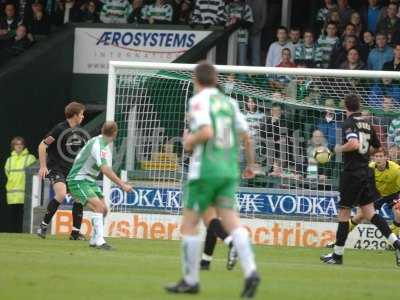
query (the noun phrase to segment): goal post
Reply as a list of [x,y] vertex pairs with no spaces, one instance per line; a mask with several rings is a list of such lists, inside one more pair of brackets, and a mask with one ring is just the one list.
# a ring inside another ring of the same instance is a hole
[[[345,118],[342,97],[353,92],[361,97],[363,114],[371,120],[382,142],[391,152],[391,158],[396,160],[399,154],[397,142],[390,127],[400,113],[400,73],[383,71],[361,71],[289,68],[276,68],[233,66],[217,66],[219,87],[225,93],[238,101],[241,110],[249,122],[261,171],[254,180],[241,180],[237,201],[239,209],[243,216],[312,221],[334,221],[337,212],[335,204],[338,200],[338,180],[342,162],[340,155],[332,155],[329,162],[321,164],[316,161],[316,150],[327,147],[332,153],[336,144],[342,141],[341,124]],[[113,167],[116,172],[126,174],[129,181],[133,183],[135,191],[127,195],[112,186],[108,180],[104,180],[104,195],[110,195],[111,211],[117,212],[148,211],[171,214],[180,214],[182,206],[181,200],[182,184],[186,177],[188,166],[188,157],[183,150],[180,138],[186,126],[186,114],[188,101],[193,94],[192,74],[196,64],[186,64],[130,62],[111,61],[109,69],[107,105],[107,120],[116,120],[120,132],[113,146]],[[242,156],[238,158],[242,167],[244,163]],[[390,211],[383,211],[389,217]]]

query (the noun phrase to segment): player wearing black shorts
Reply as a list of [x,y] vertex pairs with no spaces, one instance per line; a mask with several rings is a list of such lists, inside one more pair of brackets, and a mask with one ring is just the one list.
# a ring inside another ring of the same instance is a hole
[[[50,181],[56,196],[49,203],[47,207],[47,211],[38,229],[37,234],[42,238],[46,238],[47,227],[51,220],[67,193],[66,179],[74,161],[75,157],[89,138],[89,135],[84,131],[79,126],[83,120],[85,107],[82,103],[72,102],[65,107],[65,112],[66,120],[56,125],[45,137],[39,146],[39,156],[40,166],[39,175],[41,179],[48,178]],[[84,236],[80,232],[83,214],[83,205],[74,201],[72,210],[73,218],[73,225],[70,237],[71,240],[85,240]]]
[[359,206],[365,218],[377,227],[393,246],[396,250],[396,262],[400,267],[400,241],[395,234],[392,233],[387,223],[383,217],[376,213],[374,206],[374,202],[378,199],[379,195],[376,189],[373,171],[369,166],[369,154],[371,150],[377,149],[381,146],[378,138],[370,123],[360,115],[360,98],[356,95],[348,95],[344,98],[347,118],[342,127],[344,139],[344,145],[336,145],[335,153],[343,153],[344,168],[340,178],[340,197],[338,219],[338,227],[336,235],[336,241],[333,253],[320,257],[323,262],[329,264],[342,264],[344,251],[344,247],[349,231],[349,222],[351,215],[351,208]]

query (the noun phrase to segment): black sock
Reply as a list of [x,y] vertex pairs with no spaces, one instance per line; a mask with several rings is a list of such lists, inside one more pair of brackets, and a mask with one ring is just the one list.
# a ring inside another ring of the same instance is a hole
[[373,224],[377,227],[386,238],[388,238],[392,232],[388,224],[383,217],[378,214],[375,214],[370,221]]
[[336,235],[336,245],[340,247],[343,247],[345,244],[349,231],[349,223],[348,221],[346,222],[340,222],[338,223],[338,227]]
[[50,223],[53,216],[57,210],[60,204],[56,199],[52,199],[48,204],[47,209],[47,211],[44,217],[43,222],[47,225]]
[[[79,231],[81,227],[83,215],[83,206],[81,203],[74,201],[72,210],[73,220],[73,227],[72,232],[79,233]],[[75,228],[77,229],[74,229]]]
[[220,219],[216,218],[210,221],[209,228],[214,232],[216,236],[222,240],[225,240],[228,236],[228,234],[223,227],[221,222]]
[[393,220],[393,225],[397,227],[400,227],[400,223]]
[[352,225],[356,226],[359,224],[357,223],[353,220],[353,218],[350,219],[352,220],[350,220],[352,224]]
[[212,256],[216,245],[217,237],[212,229],[209,227],[207,230],[204,247],[204,254],[209,255],[207,256]]

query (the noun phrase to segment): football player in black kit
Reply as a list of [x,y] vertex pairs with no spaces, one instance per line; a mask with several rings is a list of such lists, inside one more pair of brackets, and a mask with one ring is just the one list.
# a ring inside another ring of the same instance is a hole
[[342,127],[344,139],[343,145],[337,145],[335,149],[336,154],[343,153],[344,168],[340,178],[340,197],[338,217],[338,227],[336,235],[336,241],[333,253],[321,257],[322,262],[329,264],[342,264],[345,244],[349,231],[349,222],[352,207],[359,206],[362,211],[365,218],[377,227],[393,246],[396,250],[396,263],[400,267],[400,241],[395,234],[393,234],[384,218],[375,212],[374,201],[379,197],[375,185],[373,170],[368,166],[369,162],[369,154],[381,146],[378,138],[370,123],[361,116],[360,109],[360,98],[356,95],[347,95],[344,100],[347,118],[344,122]]
[[[65,114],[66,120],[56,125],[45,137],[39,145],[39,156],[40,166],[39,175],[41,179],[48,178],[52,185],[55,194],[54,199],[50,200],[46,213],[38,229],[37,234],[42,238],[46,238],[47,227],[51,220],[67,193],[66,179],[75,158],[79,151],[85,144],[89,137],[87,133],[78,126],[82,123],[84,116],[85,106],[77,102],[71,102],[65,108]],[[73,218],[73,225],[70,237],[70,240],[84,240],[85,238],[80,232],[83,214],[83,205],[74,201],[72,210]]]

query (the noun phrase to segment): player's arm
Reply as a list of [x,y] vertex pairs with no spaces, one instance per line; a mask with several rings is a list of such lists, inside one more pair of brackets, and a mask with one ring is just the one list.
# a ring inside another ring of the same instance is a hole
[[370,147],[369,151],[371,155],[372,155],[379,151],[380,147],[381,149],[381,144],[379,139],[374,129],[372,127],[371,130],[371,136]]
[[214,134],[211,125],[203,125],[194,133],[186,133],[184,136],[184,143],[183,143],[185,151],[191,152],[194,148],[196,145],[205,143],[209,140],[212,139]]
[[101,172],[106,176],[113,182],[120,187],[126,192],[128,192],[132,190],[132,186],[128,184],[121,180],[109,166],[105,164],[103,164],[100,168]]
[[353,126],[349,124],[345,124],[347,125],[344,125],[343,129],[345,133],[345,140],[346,142],[342,145],[336,145],[335,147],[335,151],[336,153],[349,152],[356,151],[358,150],[360,146],[359,141],[359,134],[357,129]]
[[101,172],[113,182],[120,187],[126,192],[128,192],[132,190],[132,186],[122,181],[108,165],[108,160],[109,152],[105,149],[101,149],[98,143],[93,146],[93,148],[91,153],[94,158],[95,158],[97,166],[99,167]]
[[40,143],[38,147],[39,161],[40,168],[39,171],[39,176],[42,180],[43,179],[47,176],[48,172],[46,159],[47,157],[47,149],[51,144],[55,142],[61,133],[61,129],[57,126],[52,129]]
[[183,144],[185,151],[191,152],[197,144],[202,144],[213,138],[214,134],[211,121],[210,114],[209,103],[203,99],[197,98],[193,98],[190,103],[189,113],[190,121],[195,129],[194,133],[189,133],[185,132],[183,139]]

